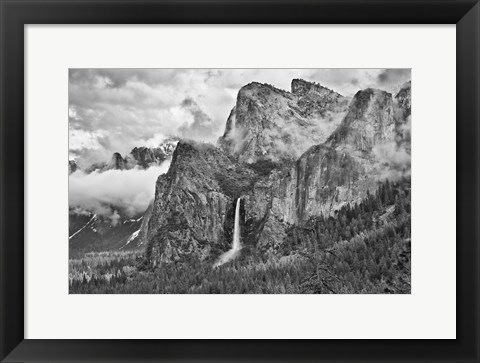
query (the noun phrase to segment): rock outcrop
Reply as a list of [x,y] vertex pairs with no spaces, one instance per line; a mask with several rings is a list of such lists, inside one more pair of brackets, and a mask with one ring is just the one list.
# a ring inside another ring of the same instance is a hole
[[329,138],[326,144],[336,148],[341,147],[366,153],[371,152],[375,145],[392,141],[395,137],[395,125],[392,94],[384,91],[373,89],[368,89],[357,92],[351,103],[347,114],[340,125]]
[[396,139],[392,95],[383,91],[367,89],[356,94],[350,105],[349,110],[342,122],[325,143],[310,147],[296,162],[287,164],[271,173],[268,178],[257,182],[251,193],[245,197],[245,213],[250,224],[255,225],[262,221],[263,231],[257,234],[256,242],[260,246],[267,246],[271,249],[282,243],[289,227],[294,224],[304,224],[309,218],[319,215],[329,216],[346,204],[359,203],[369,192],[373,193],[377,187],[378,181],[385,177],[383,164],[377,159],[374,148],[390,144]]
[[301,114],[306,117],[316,116],[322,118],[328,117],[329,112],[338,113],[344,112],[349,102],[348,98],[345,97],[334,91],[322,86],[319,84],[310,82],[300,79],[293,79],[291,85],[291,92],[298,97],[297,103],[299,107]]
[[178,138],[169,138],[162,143],[158,147],[152,148],[142,146],[133,148],[131,152],[124,157],[118,152],[114,153],[108,163],[100,162],[92,164],[86,171],[88,173],[95,171],[102,172],[108,170],[127,170],[139,167],[140,168],[147,169],[152,166],[159,165],[172,156],[174,150],[178,141]]
[[107,165],[107,169],[110,170],[124,170],[126,167],[126,160],[124,159],[123,158],[120,153],[117,152],[113,154],[112,157],[110,161]]
[[411,148],[411,82],[409,81],[402,86],[394,98],[395,99],[396,113],[395,124],[395,128],[397,136],[397,142],[400,146],[404,146],[409,153]]
[[[211,249],[228,248],[228,244],[224,237],[227,217],[233,207],[234,197],[242,192],[242,188],[248,187],[253,172],[239,166],[223,152],[212,145],[180,141],[174,153],[168,173],[160,176],[157,182],[154,202],[147,233],[148,246],[147,255],[149,259],[164,261],[174,261],[195,258],[202,260],[210,256]],[[244,179],[245,185],[241,184]]]
[[277,161],[294,160],[312,145],[323,143],[339,123],[347,108],[348,100],[341,95],[319,85],[300,80],[293,80],[291,93],[276,88],[270,85],[253,82],[241,88],[237,97],[237,101],[228,118],[224,134],[219,141],[220,147],[227,153],[236,157],[239,161],[252,163],[259,160],[266,159]]
[[68,167],[69,165],[69,175],[73,173],[78,170],[79,170],[79,167],[76,161],[74,160],[69,160]]
[[403,85],[394,97],[399,107],[399,108],[403,110],[403,119],[404,119],[411,115],[411,81],[408,81]]
[[125,159],[130,167],[139,166],[145,169],[155,165],[159,165],[172,155],[178,141],[178,139],[174,138],[169,138],[156,148],[140,147],[135,147]]

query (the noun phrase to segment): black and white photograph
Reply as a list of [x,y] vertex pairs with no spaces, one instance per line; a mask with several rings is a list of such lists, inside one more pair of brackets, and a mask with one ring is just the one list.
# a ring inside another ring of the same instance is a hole
[[69,294],[411,294],[411,69],[338,69],[215,69],[73,68],[68,70],[68,238]]

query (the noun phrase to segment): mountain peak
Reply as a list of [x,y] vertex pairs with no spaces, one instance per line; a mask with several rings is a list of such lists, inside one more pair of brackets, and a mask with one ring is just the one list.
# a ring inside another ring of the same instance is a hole
[[403,90],[411,89],[411,80],[408,81],[401,85],[400,89],[398,93],[399,93]]
[[[107,170],[122,170],[126,169],[128,170],[136,167],[140,167],[147,170],[150,166],[159,165],[172,155],[178,142],[178,137],[169,137],[162,142],[159,146],[153,148],[145,146],[135,147],[124,157],[118,152],[114,152],[109,162],[98,162],[93,164],[85,170],[88,174],[94,171],[103,172]],[[77,169],[79,168],[72,165],[71,160],[69,163],[70,170]],[[75,171],[71,171],[72,174]]]
[[112,155],[112,157],[107,167],[109,169],[117,170],[121,170],[125,169],[125,161],[121,155],[120,153],[116,152]]
[[356,93],[349,107],[349,110],[342,122],[329,139],[329,145],[335,145],[342,144],[352,146],[356,149],[362,151],[370,151],[377,143],[394,140],[394,116],[392,95],[385,91],[371,88],[367,88]]
[[307,92],[331,93],[338,94],[336,95],[343,96],[338,93],[328,88],[323,86],[318,83],[308,81],[301,79],[293,79],[291,83],[291,92],[299,96],[304,96]]
[[265,100],[272,97],[279,96],[287,97],[291,97],[290,93],[284,90],[277,88],[274,86],[267,83],[251,82],[241,88],[238,93],[237,102],[239,98],[246,98],[261,99]]
[[229,154],[234,155],[242,161],[251,163],[261,159],[280,160],[290,160],[295,159],[308,148],[312,145],[324,142],[339,123],[347,108],[348,99],[337,93],[319,85],[301,80],[292,80],[292,88],[296,93],[288,92],[277,88],[271,85],[254,82],[248,84],[241,88],[237,97],[237,101],[228,118],[224,134],[219,141],[221,148]]
[[79,167],[76,161],[77,160],[69,160],[69,175],[73,173],[79,169]]
[[411,112],[411,81],[408,81],[401,86],[399,90],[394,97],[397,103],[404,111],[404,117],[410,116]]
[[349,102],[349,99],[334,91],[317,83],[306,81],[302,79],[293,79],[291,84],[292,94],[298,98],[297,102],[300,107],[300,114],[305,117],[325,118],[333,113],[342,112],[346,110]]

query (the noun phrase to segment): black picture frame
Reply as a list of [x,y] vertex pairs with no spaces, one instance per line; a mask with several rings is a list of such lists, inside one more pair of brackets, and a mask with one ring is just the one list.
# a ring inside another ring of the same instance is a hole
[[[159,0],[74,0],[1,0],[1,93],[0,224],[1,289],[0,296],[0,360],[7,362],[115,362],[181,362],[281,362],[480,362],[479,329],[479,149],[480,5],[477,0],[405,0],[345,0],[337,1],[281,0],[275,1]],[[457,339],[449,340],[160,340],[24,340],[24,177],[24,25],[29,24],[155,24],[159,23],[226,24],[231,23],[254,24],[456,24],[457,108],[456,130],[457,232],[456,276],[457,288]]]

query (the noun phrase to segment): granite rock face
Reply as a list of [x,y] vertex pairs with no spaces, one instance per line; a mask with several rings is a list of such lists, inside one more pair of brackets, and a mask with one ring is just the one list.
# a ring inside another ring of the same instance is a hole
[[397,136],[397,143],[404,146],[410,153],[411,145],[411,82],[409,81],[403,85],[395,96],[395,107],[396,113],[395,124],[395,128]]
[[408,81],[403,85],[394,97],[399,107],[399,108],[403,110],[403,118],[405,118],[411,115],[411,81]]
[[346,116],[340,125],[330,137],[326,144],[336,148],[342,147],[367,153],[371,151],[376,144],[384,143],[392,141],[395,137],[395,127],[393,103],[392,95],[384,91],[373,89],[367,89],[358,92],[352,101]]
[[235,185],[229,191],[229,180],[223,179],[224,174],[228,179],[228,173],[236,173],[236,165],[223,152],[212,145],[206,144],[189,143],[180,141],[173,155],[172,163],[168,172],[158,178],[152,212],[148,226],[147,236],[148,244],[147,255],[149,259],[162,262],[183,260],[194,257],[203,260],[209,256],[212,249],[223,247],[229,249],[224,237],[227,214],[234,204]]
[[[410,85],[406,85],[394,96],[382,90],[368,89],[357,92],[351,101],[337,93],[319,85],[301,80],[292,80],[292,92],[286,92],[265,84],[253,83],[247,85],[239,91],[236,104],[227,120],[224,136],[219,139],[218,146],[179,141],[168,173],[159,177],[156,187],[156,194],[148,224],[145,228],[148,261],[153,264],[186,261],[190,258],[211,261],[230,248],[236,199],[241,197],[240,219],[242,243],[270,259],[281,258],[281,245],[288,239],[288,230],[294,225],[302,225],[315,216],[334,216],[336,211],[344,205],[357,203],[376,190],[378,182],[388,177],[402,175],[396,168],[406,167],[398,163],[406,154],[405,126],[410,120]],[[329,121],[325,118],[333,115],[341,119]]]
[[301,79],[293,79],[291,85],[291,92],[298,97],[297,103],[303,116],[307,117],[316,116],[320,118],[325,118],[329,112],[340,113],[345,111],[349,103],[349,99],[332,90],[322,86],[319,84],[305,81]]
[[264,159],[268,159],[276,161],[295,160],[310,146],[324,142],[333,130],[340,122],[347,108],[348,99],[319,85],[300,80],[292,80],[292,92],[287,92],[276,88],[270,85],[253,82],[241,88],[237,97],[237,101],[228,118],[224,134],[219,141],[220,147],[228,154],[235,156],[239,161],[251,163]]
[[288,226],[303,224],[310,218],[319,215],[329,216],[346,204],[352,205],[361,201],[370,192],[375,192],[378,182],[385,177],[383,161],[378,160],[376,150],[392,143],[396,139],[393,101],[390,93],[369,89],[356,94],[343,121],[325,143],[312,146],[293,163],[287,163],[270,174],[269,177],[256,184],[252,193],[245,198],[246,215],[257,222],[261,220],[264,227],[263,233],[258,233],[257,243],[261,246],[274,247],[284,240]]

